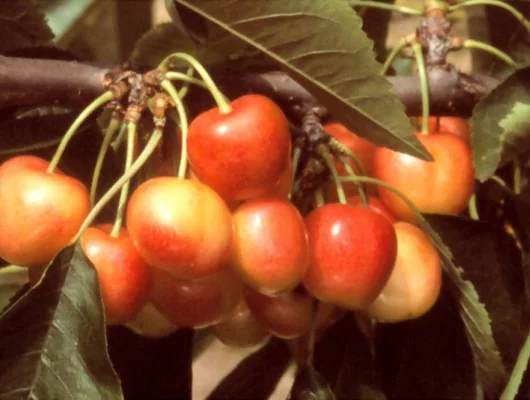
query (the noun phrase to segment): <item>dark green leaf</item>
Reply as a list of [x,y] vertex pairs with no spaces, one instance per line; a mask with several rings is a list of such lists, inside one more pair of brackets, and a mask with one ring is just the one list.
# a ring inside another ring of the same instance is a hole
[[203,46],[198,45],[189,38],[185,33],[172,23],[165,23],[156,26],[143,35],[137,43],[129,60],[135,65],[156,68],[162,60],[172,53],[183,52],[192,55],[196,58],[204,65],[212,64],[223,60],[224,58],[219,54]]
[[183,22],[196,33],[202,31],[198,22],[202,21],[207,34],[202,36],[211,41],[216,39],[209,36],[208,27],[214,25],[215,29],[225,31],[257,49],[289,74],[309,91],[338,119],[358,134],[380,145],[420,157],[428,159],[429,155],[414,135],[414,130],[404,111],[404,106],[391,91],[390,83],[379,74],[380,66],[375,60],[371,42],[361,28],[361,20],[344,0],[329,0],[325,2],[310,0],[287,1],[283,0],[273,0],[257,3],[246,0],[223,1],[219,0],[174,0],[179,6],[195,13],[199,18],[195,23],[183,18]]
[[[367,34],[368,38],[374,42],[374,50],[378,61],[383,62],[385,61],[387,55],[386,42],[389,24],[393,14],[391,11],[368,7],[364,7],[359,15],[362,17],[362,28]],[[382,0],[382,2],[389,4],[394,4],[396,0]]]
[[513,368],[518,352],[524,341],[530,326],[530,305],[526,296],[525,289],[521,253],[515,244],[515,240],[503,230],[488,224],[457,217],[443,216],[429,216],[428,220],[441,236],[445,243],[451,248],[456,262],[464,268],[464,277],[472,282],[487,310],[492,321],[493,333],[502,355],[505,364],[509,371]]
[[193,330],[181,329],[168,337],[153,339],[143,337],[138,335],[127,328],[119,326],[108,328],[109,351],[113,365],[121,379],[123,391],[126,399],[191,399],[192,391],[192,373],[191,369],[192,355]]
[[473,357],[459,313],[458,306],[447,290],[443,292],[437,303],[428,313],[419,319],[395,324],[379,324],[376,333],[376,349],[377,363],[381,372],[385,392],[390,399],[474,399],[477,385]]
[[530,112],[530,67],[519,70],[511,75],[481,101],[475,108],[469,121],[471,129],[473,155],[476,178],[483,182],[492,176],[498,168],[518,155],[530,150],[530,120],[527,116]]
[[288,400],[335,400],[336,398],[328,383],[322,375],[311,365],[304,365],[298,367],[294,382]]
[[507,373],[493,335],[492,322],[484,305],[481,301],[474,285],[463,277],[463,269],[455,264],[452,252],[432,226],[424,219],[420,219],[420,226],[429,236],[439,251],[441,259],[450,287],[457,302],[458,307],[468,338],[473,354],[479,381],[485,393],[491,398],[495,398],[498,394],[506,380]]
[[224,378],[208,397],[208,400],[242,399],[267,400],[274,390],[281,377],[287,369],[292,358],[289,348],[284,341],[273,337],[265,346],[250,355],[246,358],[228,375]]
[[48,26],[45,20],[45,16],[34,6],[30,0],[19,0],[15,1],[0,1],[0,54],[4,54],[18,49],[47,44],[54,38],[54,34]]
[[78,245],[71,245],[60,252],[48,269],[42,281],[14,304],[0,319],[0,398],[16,400],[26,398],[51,399],[102,399],[106,400],[123,398],[119,380],[111,365],[108,353],[104,318],[97,273]]

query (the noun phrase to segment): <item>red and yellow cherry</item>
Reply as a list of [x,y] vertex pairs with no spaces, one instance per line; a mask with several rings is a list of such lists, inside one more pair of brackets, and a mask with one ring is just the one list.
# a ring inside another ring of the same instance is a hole
[[233,214],[233,236],[231,265],[245,283],[259,291],[271,295],[290,290],[298,286],[305,275],[308,267],[309,257],[308,240],[303,218],[295,206],[287,200],[272,198],[262,198],[250,200],[239,206]]
[[319,300],[348,309],[362,309],[374,300],[382,290],[390,275],[396,258],[397,248],[396,234],[393,225],[384,217],[369,208],[334,203],[322,206],[311,212],[305,219],[309,239],[310,257],[310,265],[303,283],[307,290]]
[[440,258],[437,250],[428,237],[421,229],[414,225],[406,222],[399,222],[394,225],[398,240],[398,250],[396,262],[389,280],[380,294],[364,311],[366,315],[380,322],[398,322],[417,318],[428,312],[433,306],[438,298],[442,283],[442,272]]
[[[223,199],[229,210],[232,211],[236,209],[242,202],[241,201],[229,200]],[[193,171],[194,170],[188,169],[186,176],[187,176],[187,179],[194,181],[200,182],[200,181]]]
[[17,156],[6,161],[0,167],[0,257],[10,263],[23,266],[42,266],[48,264],[62,248],[68,245],[77,233],[80,227],[90,210],[90,200],[88,191],[82,183],[74,178],[63,174],[57,169],[52,173],[46,172],[50,162],[34,156]]
[[[324,130],[329,134],[338,140],[353,152],[359,160],[367,176],[370,176],[372,171],[372,161],[376,145],[354,134],[342,124],[338,123],[328,123],[323,126]],[[346,196],[354,195],[358,194],[358,189],[355,183],[351,182],[344,182],[342,186],[345,192]],[[330,201],[334,202],[337,201],[337,196],[335,184],[330,181],[329,190]],[[336,161],[335,166],[340,177],[349,176],[341,162]],[[353,161],[349,160],[349,164],[352,168],[356,175],[361,173]],[[371,186],[367,186],[371,193],[375,192],[375,188]]]
[[220,322],[233,311],[242,298],[242,283],[229,271],[222,271],[215,274],[192,280],[177,280],[163,270],[152,269],[153,281],[150,298],[152,303],[170,322],[181,327],[192,328],[203,328]]
[[[422,213],[430,213],[452,215],[457,215],[466,208],[474,190],[474,171],[471,150],[468,144],[461,139],[453,135],[441,134],[416,134],[419,140],[431,154],[435,161],[431,162],[421,160],[412,156],[385,148],[379,148],[375,151],[373,176],[388,183],[400,191],[411,200]],[[380,197],[399,220],[413,221],[417,220],[411,208],[395,194],[382,187],[378,187]]]
[[[262,294],[250,288],[246,287],[244,292],[246,301],[249,308],[260,323],[270,332],[277,337],[285,339],[293,339],[305,335],[310,331],[312,320],[315,299],[306,293],[295,290],[273,297]],[[335,316],[336,307],[329,304],[321,303],[318,311],[316,324],[319,328],[324,325],[327,325],[331,319]]]
[[232,232],[232,218],[230,212],[222,198],[207,186],[197,181],[186,180],[170,177],[157,177],[144,182],[134,192],[128,204],[126,216],[126,222],[132,241],[143,259],[152,267],[164,270],[179,279],[191,279],[216,273],[224,268],[230,256],[230,248]]
[[[471,135],[470,129],[468,121],[462,118],[458,117],[444,116],[439,117],[429,117],[429,133],[446,133],[454,135],[460,138],[466,142],[466,143],[470,143]],[[418,126],[422,126],[421,125],[423,118],[418,116]]]
[[236,308],[222,321],[212,327],[213,334],[222,342],[228,346],[235,347],[250,347],[258,345],[268,339],[271,335],[258,321],[248,307],[248,306],[243,298]]
[[[369,208],[387,219],[391,224],[397,222],[397,218],[393,214],[391,210],[378,198],[374,196],[368,196],[367,201],[368,199],[368,208]],[[364,204],[360,196],[351,196],[347,198],[347,204],[358,207],[364,207]]]
[[81,238],[81,245],[84,252],[97,270],[106,317],[106,324],[111,325],[122,324],[132,319],[146,304],[149,296],[151,280],[151,269],[139,255],[130,238],[126,229],[122,228],[118,237],[109,236],[112,229],[112,224],[104,224],[87,228]]
[[231,112],[223,113],[216,107],[197,116],[190,124],[187,141],[189,162],[194,172],[201,181],[215,190],[226,200],[243,200],[264,195],[276,186],[286,168],[291,146],[289,127],[287,119],[280,107],[267,97],[253,94],[240,97],[230,104]]
[[129,321],[124,325],[137,334],[144,337],[154,339],[163,338],[169,336],[178,330],[180,328],[171,322],[157,310],[151,302],[147,302],[143,308]]
[[293,165],[291,157],[288,157],[287,167],[282,174],[278,183],[274,188],[266,193],[263,197],[271,197],[283,199],[287,199],[291,191],[292,184],[293,178],[292,173],[293,175]]

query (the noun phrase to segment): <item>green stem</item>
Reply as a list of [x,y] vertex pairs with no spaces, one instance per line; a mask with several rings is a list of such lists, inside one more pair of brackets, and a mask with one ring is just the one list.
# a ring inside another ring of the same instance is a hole
[[406,39],[405,38],[401,38],[398,42],[392,49],[390,53],[387,57],[382,67],[381,72],[382,75],[385,75],[396,57],[408,44]]
[[489,53],[497,57],[502,60],[509,65],[515,68],[516,64],[515,61],[506,53],[495,47],[486,43],[470,39],[466,39],[463,44],[464,48],[478,49]]
[[473,194],[470,199],[469,202],[468,207],[468,211],[471,218],[476,221],[479,221],[480,219],[478,212],[477,205],[476,194]]
[[[180,72],[174,72],[170,71],[165,74],[165,78],[171,81],[176,81],[174,80],[180,81],[202,87],[203,88],[208,90],[208,86],[202,80]],[[179,96],[182,96],[180,92],[179,91]],[[191,71],[195,71],[191,68],[190,67]],[[184,87],[180,90],[183,91]],[[186,87],[189,85],[184,86]]]
[[314,196],[315,205],[317,208],[323,206],[325,203],[325,201],[322,187],[320,187],[315,191]]
[[[357,185],[359,195],[364,206],[368,208],[368,200],[362,183],[357,183],[356,181],[356,187]],[[344,157],[340,157],[340,161],[343,165],[349,177],[350,176],[356,176],[355,172],[354,172],[352,167],[349,165],[348,160]]]
[[53,139],[25,146],[18,147],[0,150],[0,156],[5,156],[13,154],[25,153],[33,151],[38,150],[44,149],[59,144],[63,138],[56,138],[58,139]]
[[292,165],[291,187],[288,197],[290,200],[292,196],[294,191],[295,186],[294,184],[297,171],[300,159],[301,153],[302,155],[302,150],[300,147],[296,146],[295,147],[293,152]]
[[479,5],[482,6],[496,6],[504,9],[509,12],[522,24],[529,34],[530,32],[530,22],[526,19],[524,15],[515,8],[508,4],[503,1],[497,0],[468,0],[455,5],[449,6],[448,11],[451,12],[466,7]]
[[501,396],[500,395],[500,400],[513,400],[517,396],[522,379],[527,367],[530,357],[530,333],[529,333],[523,346],[519,354],[514,368],[507,384]]
[[340,204],[347,204],[345,193],[342,184],[341,179],[331,158],[330,154],[327,150],[327,148],[323,147],[322,150],[318,151],[319,154],[323,159],[332,175],[333,180],[336,186],[337,194]]
[[[121,123],[122,123],[121,118],[117,118],[113,116],[110,122],[102,142],[93,172],[90,193],[90,200],[92,207],[95,203],[96,193],[100,175],[103,165],[105,157],[111,142],[119,128]],[[122,125],[122,131],[126,128],[125,124]]]
[[196,70],[204,82],[214,99],[222,115],[229,113],[233,110],[211,77],[203,66],[193,57],[185,53],[175,53],[165,58],[162,62],[158,68],[164,71],[166,70],[170,62],[175,59],[180,59],[185,61]]
[[[120,231],[123,223],[123,219],[128,196],[130,184],[130,179],[123,184],[121,189],[119,201],[114,225],[112,230],[110,236],[115,238],[119,237]],[[136,123],[130,121],[127,126],[127,142],[126,159],[124,173],[125,175],[129,169],[130,169],[133,161],[134,151],[135,138],[136,134]]]
[[419,43],[414,43],[412,46],[418,68],[418,72],[420,81],[422,101],[422,120],[421,133],[428,133],[429,119],[429,91],[427,74],[421,46]]
[[162,136],[162,129],[155,128],[151,137],[142,151],[130,167],[113,185],[102,197],[92,209],[80,228],[76,238],[77,240],[83,233],[87,227],[91,225],[93,221],[110,200],[120,191],[122,186],[132,178],[142,167],[149,158],[155,149]]
[[348,3],[352,6],[356,6],[369,7],[381,9],[403,13],[404,14],[415,15],[419,16],[424,14],[423,10],[417,9],[411,7],[401,6],[374,1],[362,0],[348,0]]
[[517,156],[513,161],[513,184],[514,192],[515,194],[519,194],[521,193],[522,171],[520,159]]
[[508,190],[509,190],[507,183],[501,178],[499,177],[500,176],[494,175],[489,178],[495,182],[505,189]]
[[188,125],[188,121],[186,112],[182,101],[179,97],[177,91],[169,80],[163,80],[160,85],[163,89],[167,92],[174,102],[178,113],[180,125],[181,135],[181,152],[180,163],[178,173],[178,178],[184,179],[186,175],[187,165],[187,145]]
[[47,172],[52,173],[57,166],[65,150],[68,143],[82,123],[97,109],[107,103],[114,99],[113,93],[111,91],[107,91],[101,95],[97,98],[91,103],[79,114],[63,137],[53,157],[47,170]]

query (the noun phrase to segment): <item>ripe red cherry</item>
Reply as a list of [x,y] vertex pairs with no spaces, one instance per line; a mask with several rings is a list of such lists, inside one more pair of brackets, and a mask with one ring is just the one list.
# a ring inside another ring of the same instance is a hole
[[153,283],[150,297],[153,304],[169,321],[181,327],[194,328],[203,328],[220,322],[233,311],[242,298],[242,286],[239,280],[229,271],[225,271],[193,280],[181,280],[175,279],[164,271],[153,269]]
[[[374,177],[389,183],[409,198],[418,208],[421,212],[438,214],[457,215],[466,208],[474,190],[474,171],[470,147],[461,139],[453,135],[441,134],[417,134],[417,137],[434,158],[434,162],[424,161],[409,155],[393,151],[386,148],[377,148],[374,158]],[[416,221],[414,213],[399,197],[383,187],[378,187],[380,197],[399,220]]]
[[[369,208],[387,219],[389,222],[393,223],[397,222],[397,218],[393,215],[390,209],[378,198],[374,196],[368,196],[368,208]],[[351,205],[359,207],[363,207],[364,205],[360,197],[361,196],[351,196],[347,198],[347,203]]]
[[87,228],[81,238],[81,246],[87,256],[97,270],[106,317],[106,324],[111,325],[122,324],[132,319],[143,307],[147,302],[149,294],[151,281],[151,272],[149,267],[137,252],[126,230],[122,228],[118,237],[109,236],[113,226],[109,224],[104,224]]
[[232,312],[219,323],[212,327],[212,331],[219,340],[228,346],[235,347],[248,347],[255,346],[263,342],[271,336],[269,332],[260,324],[248,307],[244,299],[243,299]]
[[130,199],[127,209],[126,220],[129,233],[139,253],[152,267],[164,270],[179,279],[190,279],[208,275],[218,272],[225,267],[230,256],[230,247],[232,232],[232,220],[231,215],[224,201],[211,189],[200,182],[169,177],[158,177],[146,181],[137,188]]
[[396,262],[390,278],[380,294],[364,311],[370,317],[380,322],[397,322],[417,318],[425,314],[433,307],[440,293],[442,282],[442,272],[439,254],[427,235],[417,226],[404,222],[399,222],[394,225],[398,240],[398,250]]
[[236,209],[233,215],[233,238],[231,264],[243,281],[257,290],[269,294],[274,294],[290,290],[299,285],[307,270],[309,260],[308,249],[308,240],[303,218],[293,204],[286,200],[271,198],[263,198],[248,201]]
[[291,145],[288,121],[281,109],[269,98],[259,95],[245,95],[230,103],[231,111],[224,114],[216,107],[197,116],[190,125],[187,142],[189,161],[194,172],[201,181],[215,190],[226,200],[243,200],[263,195],[275,187],[286,167]]
[[282,174],[278,183],[274,188],[266,193],[263,197],[272,197],[282,199],[287,199],[291,191],[292,183],[293,165],[291,157],[288,157],[287,167]]
[[[260,293],[250,288],[245,288],[245,298],[249,308],[259,322],[275,336],[285,339],[293,339],[307,334],[310,330],[312,321],[313,309],[315,303],[315,299],[306,293],[297,291],[291,291],[277,296],[271,297]],[[319,309],[316,322],[318,329],[325,326],[329,326],[329,321],[334,318],[336,307],[329,304],[321,303]]]
[[[454,135],[460,138],[466,142],[466,143],[470,143],[471,134],[469,125],[468,121],[462,118],[456,117],[444,116],[439,117],[429,117],[429,133],[446,133]],[[422,117],[418,117],[418,126],[421,126],[422,121]]]
[[[339,123],[329,123],[323,126],[324,130],[332,136],[337,139],[354,153],[358,158],[367,176],[371,176],[372,170],[372,163],[373,157],[376,147],[376,145],[356,135],[343,125]],[[355,183],[351,182],[346,182],[342,185],[345,192],[346,196],[354,195],[358,195],[358,189]],[[329,190],[330,201],[334,202],[337,201],[337,196],[335,184],[330,181]],[[340,176],[348,176],[344,166],[339,161],[335,161],[335,165]],[[353,161],[349,160],[349,164],[352,168],[356,175],[361,173]],[[369,192],[376,192],[376,189],[368,185]]]
[[63,174],[57,169],[52,173],[46,172],[50,162],[34,156],[17,156],[6,161],[0,167],[0,257],[13,264],[24,266],[37,267],[48,264],[61,249],[69,244],[76,234],[91,208],[88,190],[80,181]]
[[368,208],[345,205],[335,203],[322,206],[311,212],[306,218],[306,226],[309,238],[310,250],[310,266],[304,281],[305,288],[315,297],[325,302],[337,305],[347,309],[361,309],[365,307],[377,297],[389,278],[396,258],[397,246],[396,233],[391,223],[384,217]]

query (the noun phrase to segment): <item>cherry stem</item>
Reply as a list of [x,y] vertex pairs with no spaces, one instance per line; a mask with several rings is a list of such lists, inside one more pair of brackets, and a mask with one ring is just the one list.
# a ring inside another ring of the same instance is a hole
[[178,174],[178,179],[184,179],[186,175],[187,167],[187,146],[188,124],[188,120],[186,112],[183,104],[181,99],[178,94],[175,88],[169,80],[163,80],[160,85],[169,95],[175,104],[177,112],[179,117],[179,121],[181,133],[181,154],[179,167]]
[[496,6],[504,9],[513,15],[524,27],[530,34],[530,23],[521,12],[520,13],[517,9],[503,1],[495,0],[468,0],[463,2],[459,2],[458,4],[452,5],[448,7],[448,11],[452,12],[465,7],[481,5],[479,6]]
[[388,56],[387,57],[382,67],[381,72],[382,75],[385,75],[392,64],[392,63],[397,56],[408,44],[407,40],[405,38],[401,38],[392,49]]
[[95,203],[96,193],[99,180],[105,157],[112,140],[118,131],[120,124],[123,131],[127,125],[123,124],[122,126],[122,121],[117,112],[116,111],[112,117],[102,142],[98,155],[94,169],[91,183],[90,196],[90,200],[92,207]]
[[513,186],[514,192],[515,194],[519,194],[521,193],[522,171],[520,159],[517,156],[513,161]]
[[325,201],[322,187],[320,187],[315,191],[314,195],[314,199],[315,205],[317,208],[323,206],[325,203]]
[[302,150],[299,146],[295,146],[293,153],[292,164],[292,165],[291,188],[288,197],[290,200],[292,196],[295,188],[295,179],[300,159],[301,153],[302,155]]
[[158,69],[166,70],[169,64],[176,59],[180,59],[185,61],[197,71],[212,95],[222,115],[230,113],[232,109],[219,89],[204,67],[193,57],[185,53],[174,53],[163,60]]
[[516,64],[515,61],[506,53],[495,47],[486,43],[470,39],[466,39],[463,44],[464,48],[474,49],[478,49],[489,53],[497,57],[502,60],[509,65],[515,68]]
[[29,145],[6,149],[0,150],[0,156],[5,156],[13,154],[25,153],[28,152],[48,148],[58,144],[61,142],[62,138],[58,138],[56,139],[52,139]]
[[[110,236],[115,238],[119,237],[120,231],[123,223],[123,219],[129,191],[130,183],[130,179],[124,183],[121,189],[117,211],[115,220],[113,228],[110,234]],[[125,166],[124,173],[126,173],[131,167],[133,161],[135,140],[136,134],[137,125],[133,122],[129,122],[127,125],[127,145]]]
[[346,146],[340,141],[332,137],[330,141],[330,146],[333,152],[339,153],[340,156],[344,155],[348,157],[355,165],[359,171],[359,174],[365,176],[367,175],[366,171],[363,166],[362,163],[358,157],[351,149]]
[[[355,182],[356,185],[358,190],[359,196],[364,206],[367,207],[369,206],[367,196],[364,189],[363,184],[358,182]],[[349,176],[357,176],[354,171],[352,167],[350,166],[346,157],[341,156],[340,161],[344,167],[346,171]]]
[[398,12],[404,14],[415,15],[419,16],[424,14],[423,10],[417,9],[411,7],[392,5],[394,4],[388,4],[375,1],[361,0],[348,0],[349,6],[356,6],[369,7],[381,9]]
[[519,389],[521,383],[529,361],[530,357],[530,332],[529,332],[522,348],[519,353],[517,360],[507,384],[501,396],[500,395],[500,400],[511,400],[515,399],[518,393]]
[[79,114],[63,137],[51,161],[47,170],[48,173],[52,173],[57,166],[70,140],[81,125],[95,110],[114,99],[114,94],[110,91],[106,91],[98,97],[91,103]]
[[421,45],[418,43],[414,43],[412,47],[418,68],[418,73],[420,81],[421,92],[422,100],[422,120],[421,133],[427,134],[429,130],[428,117],[429,119],[429,90],[425,64]]
[[317,149],[319,155],[321,156],[332,175],[333,181],[336,187],[337,194],[340,204],[347,204],[345,193],[342,184],[341,179],[333,162],[331,159],[331,155],[325,146],[321,147]]
[[476,194],[473,194],[470,199],[469,202],[468,207],[468,211],[471,218],[476,221],[479,221],[480,219],[477,207],[477,203]]
[[170,71],[165,74],[165,78],[171,81],[181,81],[185,83],[179,92],[179,96],[181,97],[185,96],[184,89],[186,89],[186,93],[190,83],[198,86],[208,90],[208,86],[201,80],[190,75],[189,76],[189,71],[195,72],[191,66],[188,70],[188,73],[185,74],[180,72],[176,72]]
[[93,221],[110,200],[121,190],[122,186],[132,178],[142,167],[147,161],[157,146],[162,136],[162,129],[156,127],[149,140],[142,151],[130,167],[112,186],[102,197],[92,209],[80,228],[76,238],[77,239],[81,236],[86,229],[91,225]]

